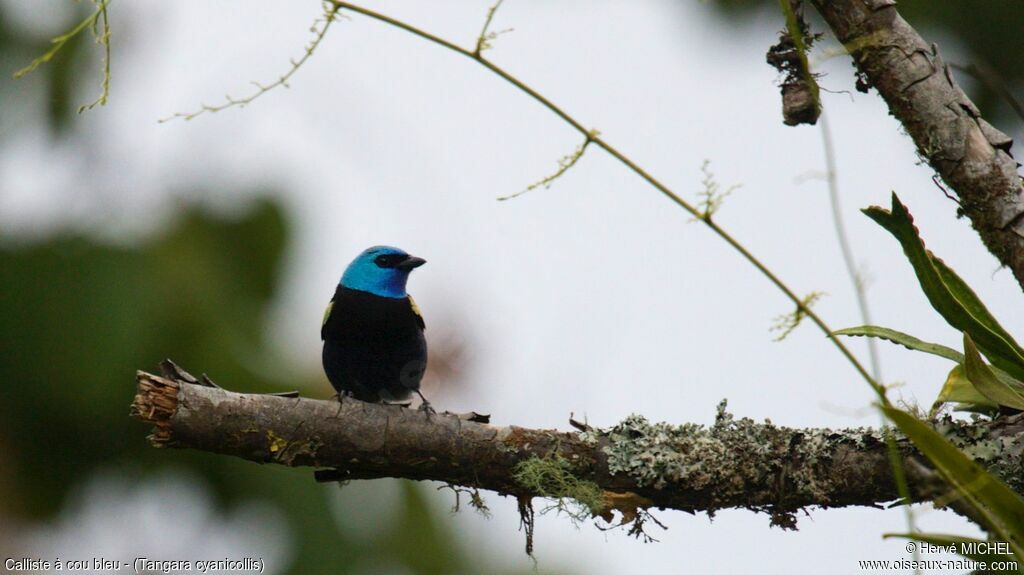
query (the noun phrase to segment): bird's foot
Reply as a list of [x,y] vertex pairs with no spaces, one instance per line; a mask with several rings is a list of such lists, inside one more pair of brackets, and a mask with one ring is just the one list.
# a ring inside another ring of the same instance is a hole
[[421,404],[418,408],[418,411],[425,413],[429,416],[429,415],[437,413],[430,403],[417,388],[416,392],[419,396],[421,400]]
[[353,392],[346,390],[336,393],[331,398],[336,400],[340,403],[344,403],[344,399],[351,399],[356,397]]

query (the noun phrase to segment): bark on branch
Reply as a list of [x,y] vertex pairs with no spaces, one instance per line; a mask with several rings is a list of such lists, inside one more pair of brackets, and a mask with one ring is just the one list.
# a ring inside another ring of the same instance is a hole
[[897,13],[895,0],[810,0],[852,56],[863,82],[876,89],[912,138],[919,152],[958,196],[962,213],[967,216],[989,250],[1009,269],[1024,288],[1024,185],[1010,152],[1012,140],[983,119],[979,111],[956,82],[948,65],[944,63],[935,44],[929,44]]
[[[635,518],[637,512],[650,507],[713,512],[725,508],[743,508],[770,513],[773,524],[794,527],[796,511],[811,507],[875,506],[898,498],[882,437],[875,429],[794,429],[732,418],[721,405],[714,426],[652,424],[634,415],[610,429],[567,432],[492,425],[463,420],[452,414],[426,414],[403,407],[359,402],[234,393],[198,382],[183,371],[162,376],[139,371],[132,415],[155,426],[149,440],[156,447],[192,448],[265,463],[322,468],[317,477],[322,480],[370,479],[388,477],[438,481],[520,497],[569,497],[584,501],[591,512],[609,517],[610,510],[621,510],[624,519]],[[942,431],[1020,492],[1024,418],[1007,418],[996,424],[970,426],[948,421],[940,423]],[[908,442],[899,441],[901,453],[911,461],[911,483],[916,499],[931,499],[943,494]],[[595,492],[598,498],[580,496]]]

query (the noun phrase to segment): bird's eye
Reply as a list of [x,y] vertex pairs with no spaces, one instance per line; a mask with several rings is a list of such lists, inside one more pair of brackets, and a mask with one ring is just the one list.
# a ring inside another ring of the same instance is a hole
[[396,254],[385,254],[376,257],[374,261],[378,267],[387,268],[392,268],[396,266],[404,260],[404,256]]

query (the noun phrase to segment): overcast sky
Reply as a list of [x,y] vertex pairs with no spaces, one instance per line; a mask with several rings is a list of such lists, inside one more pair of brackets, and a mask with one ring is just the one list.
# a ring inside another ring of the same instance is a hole
[[[506,202],[495,201],[551,173],[582,138],[555,116],[472,61],[358,15],[339,21],[288,90],[274,90],[244,109],[158,125],[159,118],[250,93],[252,80],[268,83],[281,74],[307,43],[319,3],[241,0],[202,2],[138,0],[113,5],[114,48],[112,93],[109,106],[77,117],[90,146],[55,150],[41,132],[0,143],[0,224],[23,232],[98,221],[117,238],[147,232],[162,209],[194,196],[189,189],[244,189],[244,184],[279,185],[297,237],[287,258],[288,274],[268,335],[299,369],[319,375],[319,321],[346,262],[369,244],[394,244],[429,260],[409,282],[435,342],[458,333],[472,360],[471,385],[457,393],[433,390],[441,409],[488,411],[496,424],[566,428],[570,412],[606,427],[635,412],[654,420],[709,423],[722,397],[733,414],[790,426],[876,426],[869,388],[812,325],[802,326],[782,343],[772,342],[771,320],[792,310],[788,301],[722,241],[596,147],[557,183]],[[775,72],[763,62],[781,18],[726,30],[704,2],[507,1],[496,15],[494,29],[515,28],[497,39],[488,57],[549,97],[680,194],[695,199],[705,159],[722,185],[739,184],[716,218],[801,294],[824,291],[816,308],[835,329],[860,323],[830,217],[820,129],[783,126]],[[931,311],[894,239],[857,211],[870,204],[885,204],[894,189],[910,208],[929,247],[966,278],[1011,333],[1022,333],[1019,289],[931,181],[931,174],[876,94],[853,93],[850,60],[817,54],[824,99],[837,150],[842,209],[858,260],[869,280],[875,322],[958,348],[959,336]],[[538,520],[536,548],[541,567],[562,565],[588,573],[709,571],[786,573],[857,572],[856,559],[907,559],[903,542],[881,540],[882,533],[906,530],[902,511],[854,510],[812,511],[795,534],[768,527],[767,516],[723,511],[714,520],[672,511],[657,514],[670,529],[650,545],[553,516]],[[369,6],[471,47],[488,7],[487,0],[372,2]],[[882,371],[895,396],[930,406],[951,364],[881,344]],[[490,495],[492,520],[465,513],[447,518],[470,541],[514,564],[525,566],[514,502]],[[922,529],[967,534],[976,532],[953,515],[918,507]],[[227,192],[201,201],[228,209],[238,198]],[[22,2],[16,18],[43,25]],[[65,193],[72,182],[82,194],[68,207]],[[340,492],[338,506],[350,506],[357,496]],[[867,361],[862,340],[850,344]]]

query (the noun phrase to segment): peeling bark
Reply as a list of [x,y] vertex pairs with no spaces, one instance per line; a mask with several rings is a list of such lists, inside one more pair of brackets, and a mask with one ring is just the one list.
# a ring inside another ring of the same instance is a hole
[[[590,512],[605,514],[614,508],[634,518],[638,509],[653,507],[710,512],[725,508],[745,508],[770,514],[775,524],[793,528],[796,511],[811,507],[875,506],[898,498],[882,437],[875,429],[795,429],[744,419],[734,420],[721,405],[713,426],[653,424],[635,415],[611,428],[568,432],[493,425],[464,420],[452,414],[427,414],[398,406],[371,404],[347,398],[343,401],[235,393],[201,384],[182,372],[160,376],[139,371],[132,416],[155,426],[149,440],[156,447],[193,448],[263,463],[328,468],[317,472],[319,480],[371,479],[385,477],[440,481],[455,485],[490,490],[527,500],[534,496],[572,497],[571,493],[529,490],[515,478],[525,461],[552,460],[588,486],[596,485],[603,494],[603,505]],[[937,423],[937,428],[1017,490],[1021,491],[1024,417],[1002,419],[996,424],[969,425],[948,420]],[[917,498],[935,498],[934,480],[911,472],[911,486]],[[902,455],[914,461],[911,471],[925,464],[906,440],[898,441]]]
[[876,88],[915,143],[919,153],[959,197],[961,213],[967,216],[990,252],[1009,269],[1024,288],[1024,184],[1017,170],[1018,164],[1010,154],[1012,140],[985,120],[954,79],[950,67],[943,61],[935,44],[929,44],[897,13],[895,0],[811,0],[815,7],[852,56],[860,75],[858,89]]

